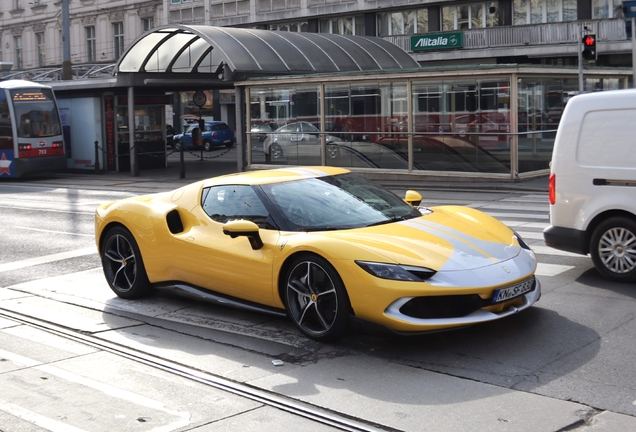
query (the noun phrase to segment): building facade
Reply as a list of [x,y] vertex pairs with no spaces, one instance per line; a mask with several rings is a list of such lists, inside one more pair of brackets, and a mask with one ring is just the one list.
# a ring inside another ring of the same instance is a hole
[[[77,0],[69,3],[71,60],[72,65],[102,65],[115,63],[125,48],[141,34],[154,27],[174,23],[242,27],[301,32],[317,32],[384,37],[409,52],[422,64],[542,64],[565,66],[577,64],[580,37],[585,31],[598,35],[598,66],[631,67],[631,42],[627,38],[622,2],[617,0],[513,0],[479,1],[347,0],[110,0]],[[62,62],[62,2],[55,0],[0,0],[0,61],[13,63],[13,71],[59,67]],[[426,47],[413,46],[413,35],[457,34],[462,44],[448,48],[433,44]]]

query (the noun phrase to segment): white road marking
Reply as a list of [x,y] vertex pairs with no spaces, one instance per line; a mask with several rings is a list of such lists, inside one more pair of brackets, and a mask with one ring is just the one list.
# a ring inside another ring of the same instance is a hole
[[71,235],[80,236],[90,237],[94,237],[94,234],[86,234],[67,232],[61,231],[49,230],[34,228],[28,227],[16,226],[15,228],[24,230],[28,230],[42,232]]
[[581,257],[579,258],[585,257],[585,255],[577,254],[559,250],[548,246],[533,246],[531,247],[535,254],[548,255],[566,256],[571,257]]
[[552,277],[567,271],[575,267],[574,266],[562,265],[541,263],[537,263],[537,269],[534,275],[541,276]]
[[91,247],[85,248],[67,252],[27,259],[10,263],[0,264],[0,272],[4,272],[19,269],[36,265],[43,264],[86,255],[97,253],[96,245]]
[[495,218],[512,217],[532,219],[542,219],[549,220],[549,214],[535,214],[517,213],[511,214],[513,213],[502,213],[486,211],[484,212]]
[[94,215],[95,213],[94,211],[90,212],[82,211],[60,210],[42,207],[41,204],[39,207],[33,206],[35,207],[21,207],[17,206],[3,205],[2,208],[17,210],[27,210],[32,211],[36,209],[40,212],[53,212],[60,213],[77,214],[90,215]]
[[516,221],[500,220],[501,222],[510,227],[515,227],[522,226],[525,228],[534,228],[543,230],[549,226],[550,226],[549,223],[528,222],[520,221]]
[[518,231],[519,230],[515,231],[524,239],[543,240],[544,240],[544,237],[542,232],[536,232]]
[[31,424],[53,432],[86,432],[82,429],[74,427],[65,422],[60,422],[50,418],[41,415],[14,404],[0,398],[0,410],[23,420]]

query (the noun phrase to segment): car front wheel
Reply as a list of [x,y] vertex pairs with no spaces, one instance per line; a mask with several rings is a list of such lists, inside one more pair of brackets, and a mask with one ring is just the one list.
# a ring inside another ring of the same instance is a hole
[[270,154],[272,159],[278,159],[282,157],[283,156],[283,152],[282,148],[279,144],[275,143],[273,143],[270,147]]
[[590,250],[593,262],[597,270],[605,277],[612,280],[623,282],[629,282],[636,281],[636,221],[625,217],[612,217],[602,222],[594,231],[591,239]]
[[108,283],[111,288],[119,297],[127,299],[133,299],[142,297],[146,295],[150,292],[151,288],[145,269],[138,246],[131,233],[126,229],[122,227],[116,227],[111,229],[106,233],[101,252],[103,270]]
[[348,323],[351,310],[350,302],[343,283],[336,271],[325,259],[315,255],[303,255],[296,258],[291,264],[284,280],[284,291],[286,308],[289,316],[302,333],[314,340],[323,341],[333,340],[343,335]]
[[180,151],[181,149],[181,145],[180,141],[177,141],[173,143],[173,147],[176,151]]

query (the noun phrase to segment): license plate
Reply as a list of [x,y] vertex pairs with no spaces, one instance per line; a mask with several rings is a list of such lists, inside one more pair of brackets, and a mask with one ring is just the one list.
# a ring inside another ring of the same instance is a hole
[[225,139],[224,144],[230,143],[232,141],[230,140],[226,140]]
[[500,289],[495,291],[493,298],[493,303],[496,303],[509,300],[524,294],[530,291],[534,288],[534,277],[518,284],[508,287]]

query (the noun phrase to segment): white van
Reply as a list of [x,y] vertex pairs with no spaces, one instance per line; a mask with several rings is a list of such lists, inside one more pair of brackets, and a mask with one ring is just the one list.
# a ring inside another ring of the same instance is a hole
[[603,276],[616,281],[636,281],[636,90],[616,90],[574,96],[567,104],[560,122],[554,145],[549,183],[550,209],[550,226],[544,230],[544,238],[547,245],[562,250],[582,254],[590,254],[596,268]]

